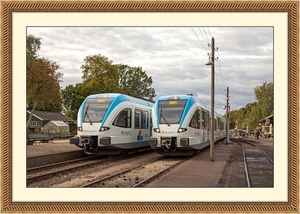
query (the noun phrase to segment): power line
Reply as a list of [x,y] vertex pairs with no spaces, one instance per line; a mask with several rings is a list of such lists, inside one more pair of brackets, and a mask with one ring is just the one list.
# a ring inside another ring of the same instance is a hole
[[[225,88],[224,86],[225,86],[222,72],[220,60],[218,60],[218,66],[220,73],[221,82],[222,88],[226,89]],[[218,59],[220,59],[219,55],[219,51],[217,51],[218,57]]]
[[204,41],[205,39],[208,44],[209,44],[209,39],[204,37],[203,33],[202,32],[198,26],[198,29],[204,39]]
[[[218,83],[216,85],[218,89],[220,94],[224,94],[224,91],[222,89],[225,89],[222,84],[222,75],[216,75],[217,79],[216,77]],[[204,36],[200,28],[198,26],[198,29],[205,41],[206,39],[208,43],[208,47],[210,45],[209,42],[208,37],[204,28],[203,26],[203,28],[206,38]],[[208,55],[209,55],[208,51],[206,50],[203,44],[199,38],[197,34],[193,28],[192,29],[193,31],[201,45],[205,51],[207,51]],[[214,61],[218,61],[219,56],[218,58],[217,56],[217,59]],[[212,34],[210,32],[209,29],[208,30],[210,35]],[[215,50],[218,51],[218,48]],[[221,70],[219,67],[219,71]],[[221,88],[220,87],[221,85]]]
[[[205,34],[207,40],[209,43],[209,39],[207,35],[204,27],[203,26],[203,30]],[[212,36],[211,35],[211,37],[212,37]]]
[[201,41],[196,33],[192,27],[192,29],[197,38],[204,50],[208,53],[208,50],[206,50]]
[[210,32],[209,28],[208,27],[208,31],[210,35],[211,38],[212,36]]
[[[217,87],[221,94],[223,94],[223,90],[225,89],[223,82],[223,79],[221,71],[220,64],[218,63],[219,68],[220,76],[219,74],[218,76],[216,72],[217,81],[218,82]],[[205,34],[207,38],[207,35],[204,26],[203,29],[205,33]],[[210,32],[209,28],[207,28],[210,35],[212,37],[211,33]],[[217,59],[216,61],[218,62],[219,56],[218,54]],[[219,53],[217,48],[216,50],[217,54]],[[199,30],[201,33],[200,29]],[[220,87],[221,85],[221,89]]]

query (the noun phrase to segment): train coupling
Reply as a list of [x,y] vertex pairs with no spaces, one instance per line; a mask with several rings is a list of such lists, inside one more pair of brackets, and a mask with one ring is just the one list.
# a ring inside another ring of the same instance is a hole
[[176,139],[176,137],[171,137],[173,138],[162,138],[161,141],[161,145],[164,151],[167,152],[169,151],[174,152],[177,150]]
[[84,144],[81,143],[80,138],[79,136],[73,136],[75,137],[71,137],[70,140],[70,144],[75,144],[77,147],[84,148]]

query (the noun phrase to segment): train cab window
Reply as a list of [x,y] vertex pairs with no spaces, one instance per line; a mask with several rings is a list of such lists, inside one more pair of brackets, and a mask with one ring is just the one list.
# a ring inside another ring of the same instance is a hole
[[179,124],[180,122],[181,117],[186,104],[187,100],[162,100],[158,102],[159,118],[159,123],[162,124]]
[[134,121],[135,125],[135,129],[137,129],[141,128],[141,113],[143,113],[139,110],[135,110],[135,123]]
[[105,98],[101,99],[95,98],[89,98],[88,100],[87,98],[83,111],[83,122],[93,123],[96,122],[102,122],[102,120],[109,106],[113,100],[113,98]]
[[117,116],[114,121],[113,124],[114,125],[120,127],[127,128],[131,128],[131,109],[123,109]]
[[189,126],[196,129],[200,129],[200,122],[201,118],[200,120],[201,117],[200,110],[197,110],[193,115],[190,122]]
[[208,129],[209,121],[209,115],[207,111],[202,110],[202,128],[203,130],[207,130]]

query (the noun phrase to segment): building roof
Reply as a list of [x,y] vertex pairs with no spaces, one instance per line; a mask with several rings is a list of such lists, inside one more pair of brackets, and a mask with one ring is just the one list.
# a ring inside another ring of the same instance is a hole
[[52,123],[56,125],[57,126],[69,126],[67,124],[62,121],[50,121],[46,124]]
[[270,119],[271,122],[273,122],[273,118],[274,118],[273,114],[270,115],[264,118],[259,121],[260,122],[267,121],[265,120]]
[[[74,120],[59,112],[53,112],[41,111],[35,110],[33,113],[33,115],[43,120],[47,120],[52,121],[50,120],[57,121],[71,122],[75,122]],[[28,113],[31,113],[29,112],[31,111],[27,110]]]

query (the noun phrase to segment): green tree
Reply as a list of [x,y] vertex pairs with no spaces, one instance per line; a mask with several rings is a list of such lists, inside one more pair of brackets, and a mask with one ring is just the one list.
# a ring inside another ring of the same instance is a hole
[[238,110],[232,110],[231,112],[230,110],[229,119],[229,127],[230,129],[234,129],[235,128],[237,124],[236,123],[237,119],[239,119],[238,116]]
[[81,104],[85,98],[88,94],[83,89],[83,85],[82,83],[78,83],[74,86],[72,85],[68,85],[66,88],[62,90],[63,101],[64,111],[65,115],[75,120],[77,120],[77,116],[78,110]]
[[[254,93],[256,100],[256,101],[252,103],[248,103],[245,107],[243,107],[238,110],[234,110],[230,112],[230,127],[232,128],[236,126],[237,125],[237,128],[246,128],[248,124],[249,128],[250,129],[254,129],[257,125],[259,121],[260,120],[265,117],[269,115],[273,112],[273,103],[274,99],[273,94],[273,82],[269,83],[265,82],[260,86],[255,87],[254,89]],[[236,124],[236,120],[238,120],[238,124]]]
[[32,36],[34,35],[28,35],[26,39],[26,51],[27,63],[27,67],[29,67],[31,66],[31,62],[38,57],[37,51],[40,49],[41,43],[41,38],[37,37]]
[[254,89],[254,93],[256,98],[258,107],[260,111],[260,119],[269,115],[273,112],[273,105],[274,101],[273,92],[273,85],[272,81],[271,83],[264,82],[263,85],[255,87]]
[[81,67],[83,75],[82,77],[83,81],[83,87],[85,91],[89,94],[105,93],[109,92],[111,93],[115,93],[119,92],[118,81],[119,83],[119,77],[117,67],[112,64],[112,61],[108,60],[109,59],[105,57],[100,55],[95,55],[91,56],[87,56],[84,60],[84,64]]
[[63,100],[61,92],[61,90],[57,95],[55,99],[54,98],[52,102],[49,102],[45,103],[44,108],[36,108],[36,110],[41,110],[51,112],[62,112],[63,108]]
[[141,67],[131,67],[127,65],[120,64],[118,65],[117,65],[119,73],[119,86],[121,93],[122,93],[135,97],[142,98],[147,97],[152,98],[156,96],[155,91],[155,89],[151,87],[152,83],[153,83],[152,78],[147,76],[146,71],[143,71]]
[[99,54],[98,55],[88,56],[84,58],[84,63],[81,67],[82,71],[82,83],[76,84],[76,86],[70,85],[62,90],[64,111],[66,115],[74,119],[74,121],[77,117],[77,113],[80,106],[85,97],[91,94],[106,93],[121,93],[140,98],[156,96],[155,91],[151,86],[152,82],[152,78],[147,76],[146,72],[140,67],[131,67],[127,65],[121,64],[116,65],[106,57]]

